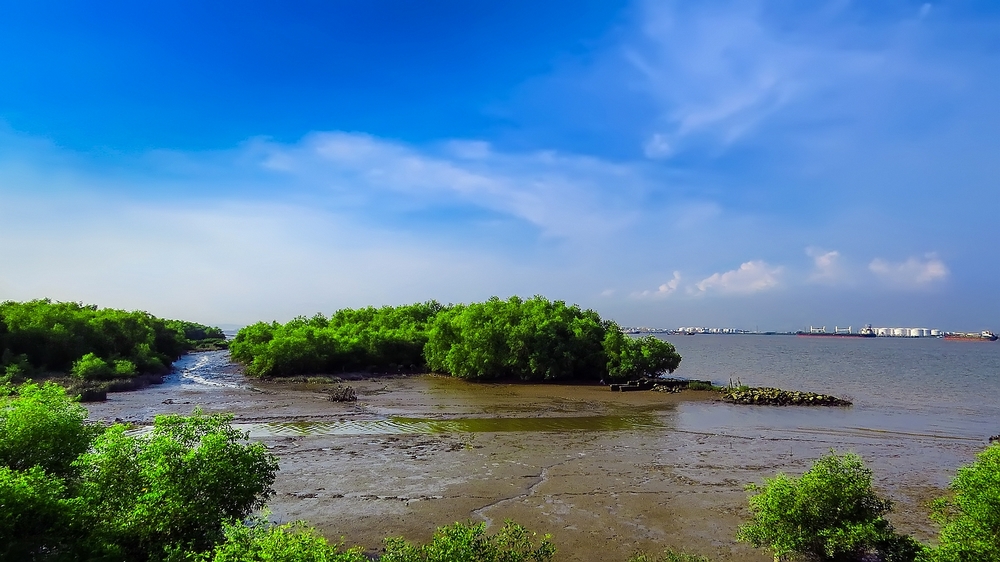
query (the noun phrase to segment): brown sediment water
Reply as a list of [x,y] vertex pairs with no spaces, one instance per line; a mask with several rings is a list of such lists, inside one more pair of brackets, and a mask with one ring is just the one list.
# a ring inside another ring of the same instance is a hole
[[352,420],[319,422],[307,421],[234,424],[237,428],[247,432],[251,438],[265,438],[285,436],[355,435],[439,434],[446,433],[532,432],[605,431],[632,430],[663,427],[662,419],[648,414],[628,415],[574,416],[518,418],[465,418],[441,419],[396,417],[374,420]]
[[88,405],[92,419],[123,420],[142,425],[158,413],[189,413],[197,406],[209,412],[233,412],[236,423],[278,456],[280,469],[269,506],[276,521],[307,520],[330,538],[377,552],[385,535],[428,541],[436,527],[458,521],[486,521],[492,529],[510,518],[537,532],[551,534],[559,550],[557,560],[626,560],[634,551],[658,552],[667,547],[704,555],[716,560],[771,560],[766,554],[734,541],[737,526],[747,515],[745,486],[781,471],[798,474],[831,449],[859,452],[874,470],[877,486],[897,503],[893,520],[899,529],[926,539],[934,535],[925,504],[941,490],[956,467],[972,457],[980,445],[966,440],[853,429],[850,410],[837,412],[802,409],[742,409],[716,402],[710,391],[612,393],[604,386],[474,384],[435,375],[348,381],[358,392],[357,403],[327,401],[326,385],[276,383],[203,387],[168,383],[139,392],[113,395],[106,403]]

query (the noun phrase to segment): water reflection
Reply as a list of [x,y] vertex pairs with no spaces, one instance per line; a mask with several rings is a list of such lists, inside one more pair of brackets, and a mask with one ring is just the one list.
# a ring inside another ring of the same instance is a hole
[[394,434],[474,433],[479,432],[560,432],[583,431],[611,431],[656,429],[666,427],[661,417],[645,414],[628,415],[528,418],[487,418],[431,419],[396,417],[379,420],[363,420],[328,422],[299,422],[275,423],[233,424],[239,429],[250,432],[252,438],[279,436],[314,435],[371,435]]

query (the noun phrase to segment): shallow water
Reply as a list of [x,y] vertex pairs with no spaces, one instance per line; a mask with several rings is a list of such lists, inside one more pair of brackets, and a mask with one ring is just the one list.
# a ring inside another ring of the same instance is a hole
[[623,416],[610,415],[606,416],[508,418],[478,418],[436,419],[393,417],[382,420],[350,420],[331,422],[304,422],[233,424],[238,428],[249,433],[251,438],[280,436],[317,435],[376,435],[497,432],[559,432],[582,431],[614,431],[661,428],[666,426],[661,418],[649,413]]
[[187,354],[173,364],[173,372],[164,381],[164,385],[169,388],[179,386],[184,390],[210,390],[216,388],[238,388],[247,389],[252,388],[247,380],[231,362],[228,351],[213,351]]
[[774,432],[800,432],[833,431],[858,434],[894,434],[933,438],[983,441],[1000,430],[1000,342],[965,342],[926,338],[916,339],[894,338],[800,338],[792,336],[701,335],[668,337],[684,359],[675,375],[709,379],[723,385],[736,380],[751,386],[767,386],[831,394],[854,401],[853,408],[786,408],[743,406],[683,404],[679,409],[678,428],[726,433],[741,435],[764,435]]

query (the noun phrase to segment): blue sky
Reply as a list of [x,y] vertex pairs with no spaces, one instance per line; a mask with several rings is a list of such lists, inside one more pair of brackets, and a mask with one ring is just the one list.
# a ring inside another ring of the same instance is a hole
[[62,2],[4,3],[0,33],[0,300],[51,297],[225,324],[277,319],[346,307],[423,301],[464,302],[498,296],[540,294],[590,307],[626,325],[704,325],[790,329],[812,325],[893,325],[1000,330],[998,228],[1000,207],[1000,6],[993,2],[839,2],[501,2],[105,3]]

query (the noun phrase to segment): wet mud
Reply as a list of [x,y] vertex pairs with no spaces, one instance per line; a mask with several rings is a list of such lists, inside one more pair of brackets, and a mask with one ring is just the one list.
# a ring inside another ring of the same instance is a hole
[[[88,405],[92,419],[147,424],[157,413],[189,413],[197,406],[208,412],[233,412],[236,422],[279,457],[280,470],[269,506],[275,521],[307,520],[330,538],[377,552],[385,535],[427,542],[436,527],[458,521],[484,521],[494,528],[510,518],[539,533],[551,533],[561,560],[625,560],[636,551],[657,552],[669,548],[710,556],[713,560],[771,560],[766,554],[734,541],[737,526],[747,515],[745,485],[781,471],[798,474],[831,449],[856,451],[869,461],[878,478],[878,487],[897,502],[893,520],[899,529],[925,539],[936,533],[927,519],[927,501],[939,494],[953,468],[974,454],[978,445],[961,441],[839,431],[747,435],[695,423],[719,405],[711,392],[686,391],[675,394],[651,392],[611,393],[604,387],[550,385],[472,384],[444,377],[426,375],[352,382],[358,402],[329,402],[322,383],[211,386],[171,384],[110,397],[108,402]],[[923,470],[930,463],[942,466],[939,472]]]

